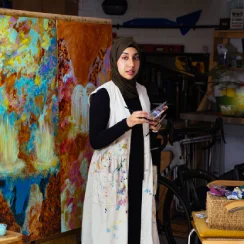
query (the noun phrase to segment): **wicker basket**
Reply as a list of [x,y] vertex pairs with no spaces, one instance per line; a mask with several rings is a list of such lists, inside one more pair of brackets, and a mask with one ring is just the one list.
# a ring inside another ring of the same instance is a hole
[[[207,196],[207,209],[208,227],[210,228],[226,230],[244,230],[244,200],[229,200],[225,197],[219,197],[211,195],[208,191]],[[232,186],[237,186],[244,185],[244,181],[214,181],[207,185],[209,186],[211,185]]]

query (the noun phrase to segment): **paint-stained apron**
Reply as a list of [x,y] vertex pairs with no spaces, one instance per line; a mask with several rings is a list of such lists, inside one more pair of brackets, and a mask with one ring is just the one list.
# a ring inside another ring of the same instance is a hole
[[[128,183],[129,161],[131,134],[131,129],[106,148],[99,150],[95,150],[90,165],[83,209],[82,232],[82,244],[128,244]],[[149,124],[143,124],[144,144],[144,177],[142,191],[141,235],[141,244],[159,244],[156,222],[156,216],[154,194],[157,187],[153,187],[153,175],[156,177],[156,173],[153,174],[153,169],[150,150],[149,136],[147,136],[149,129]],[[110,117],[107,128],[109,128],[130,115],[129,111],[125,108],[126,104],[120,91],[114,83],[110,81],[99,87],[95,92],[99,89],[104,88],[107,90],[110,98]],[[137,88],[141,104],[144,111],[150,112],[150,104],[146,90],[144,87],[137,83]]]

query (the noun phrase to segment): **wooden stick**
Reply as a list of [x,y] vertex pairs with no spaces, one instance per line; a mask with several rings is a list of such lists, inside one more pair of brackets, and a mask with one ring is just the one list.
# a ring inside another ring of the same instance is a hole
[[207,103],[208,97],[208,95],[209,97],[208,92],[206,92],[199,105],[198,104],[197,112],[207,110]]
[[16,10],[0,8],[0,13],[1,15],[5,15],[26,17],[43,18],[47,18],[49,19],[60,20],[75,21],[87,23],[106,24],[112,24],[112,23],[111,19],[107,19],[88,17],[75,16],[67,15],[53,14],[47,13],[35,12],[19,10]]
[[235,187],[244,185],[244,181],[240,181],[228,180],[217,180],[210,182],[206,185],[209,187],[212,185],[223,186],[233,186]]

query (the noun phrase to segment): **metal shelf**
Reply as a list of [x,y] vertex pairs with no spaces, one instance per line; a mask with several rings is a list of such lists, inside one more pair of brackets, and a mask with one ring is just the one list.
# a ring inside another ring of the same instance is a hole
[[233,124],[240,125],[244,125],[244,118],[230,117],[221,116],[219,113],[209,112],[195,112],[191,113],[182,113],[180,114],[180,118],[184,120],[192,120],[199,121],[214,122],[218,116],[222,118],[224,123],[227,124]]

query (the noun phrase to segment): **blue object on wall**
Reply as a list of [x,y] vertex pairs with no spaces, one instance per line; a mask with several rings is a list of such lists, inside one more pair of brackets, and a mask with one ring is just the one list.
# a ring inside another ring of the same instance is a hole
[[194,27],[201,16],[202,10],[199,10],[176,18],[176,22],[165,18],[138,18],[127,21],[123,23],[123,26],[132,27],[175,27],[179,26],[182,35],[186,35],[192,27]]
[[[177,17],[176,20],[177,24],[181,26],[195,26],[195,25],[199,19],[201,15],[202,11],[203,10],[200,10],[198,11],[184,15],[185,16]],[[182,35],[184,35],[191,29],[186,27],[185,27],[181,27],[180,30]]]
[[0,4],[0,6],[4,8],[8,8],[11,9],[12,7],[12,0],[2,0]]

